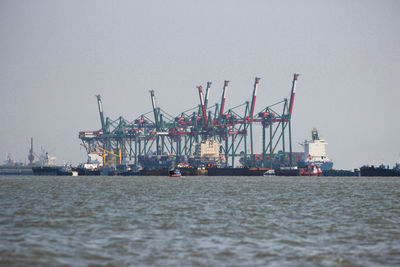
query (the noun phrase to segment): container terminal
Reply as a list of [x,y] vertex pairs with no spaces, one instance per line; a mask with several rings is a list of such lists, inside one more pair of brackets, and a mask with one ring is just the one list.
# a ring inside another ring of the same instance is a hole
[[[269,170],[283,169],[280,173],[285,173],[285,169],[293,168],[290,173],[296,173],[295,168],[305,168],[309,165],[315,165],[319,168],[323,167],[331,168],[334,163],[326,156],[325,149],[326,142],[320,140],[317,130],[313,131],[313,140],[304,144],[309,152],[305,158],[304,153],[293,152],[291,123],[299,74],[294,73],[290,88],[290,97],[264,107],[256,113],[256,106],[257,94],[261,79],[256,77],[252,88],[251,101],[246,101],[231,108],[226,108],[229,81],[225,80],[222,86],[222,94],[219,102],[211,106],[209,98],[213,82],[207,82],[205,88],[201,85],[197,86],[199,105],[179,113],[175,116],[171,116],[162,108],[157,105],[155,90],[149,90],[152,110],[139,116],[132,121],[127,120],[122,117],[111,119],[104,114],[101,96],[97,95],[97,103],[101,127],[100,129],[79,132],[79,137],[88,155],[88,162],[80,168],[95,170],[99,168],[106,170],[118,170],[123,171],[126,166],[131,173],[138,170],[144,175],[163,175],[166,169],[178,167],[189,175],[200,175],[206,173],[210,175],[261,175]],[[261,133],[262,145],[255,145],[254,137],[255,133]]]
[[[219,175],[233,175],[237,169],[236,162],[241,162],[240,169],[246,169],[251,174],[253,169],[259,172],[275,168],[282,165],[293,166],[297,164],[293,155],[291,121],[293,110],[297,83],[299,74],[294,74],[290,90],[290,99],[285,98],[278,102],[264,107],[257,113],[255,107],[260,81],[259,77],[255,78],[250,101],[246,101],[232,108],[226,109],[229,81],[225,80],[222,87],[222,94],[219,103],[210,106],[209,98],[212,86],[212,82],[207,82],[205,88],[201,85],[197,86],[199,104],[192,108],[181,112],[175,116],[171,116],[162,108],[157,105],[155,90],[149,90],[152,110],[139,116],[132,121],[120,117],[114,120],[105,115],[101,96],[96,95],[101,128],[96,130],[80,131],[79,137],[91,160],[97,156],[100,162],[99,168],[120,170],[121,166],[129,166],[133,169],[140,168],[146,172],[155,174],[159,170],[180,166],[196,169],[207,169],[211,174],[216,168]],[[260,131],[262,140],[261,153],[257,155],[255,151],[254,135],[255,131]]]

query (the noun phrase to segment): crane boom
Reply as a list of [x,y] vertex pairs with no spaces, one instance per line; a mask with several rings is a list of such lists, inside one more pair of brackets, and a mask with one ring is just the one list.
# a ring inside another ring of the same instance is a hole
[[212,82],[207,82],[207,86],[206,91],[204,105],[205,105],[205,109],[207,109],[208,105],[208,102],[209,94]]
[[150,90],[152,104],[153,110],[155,121],[156,129],[159,130],[158,110],[157,108],[155,96],[155,92],[154,90]]
[[250,117],[253,117],[256,100],[256,97],[258,89],[259,81],[261,78],[256,77],[255,80],[253,93],[250,112]]
[[299,74],[296,74],[295,72],[293,79],[291,93],[289,108],[289,115],[291,118],[293,108],[295,95],[296,87],[297,82]]
[[103,132],[104,133],[106,133],[106,126],[104,118],[103,108],[100,94],[95,96],[97,97],[97,99],[99,112],[100,116],[101,124]]
[[121,149],[118,150],[118,154],[116,154],[103,148],[99,146],[95,146],[99,149],[103,151],[103,154],[110,154],[115,156],[119,158],[119,164],[123,163],[122,162],[122,153]]
[[219,117],[221,118],[223,114],[224,110],[225,103],[227,90],[228,89],[228,85],[229,81],[227,80],[225,80],[224,84],[222,97],[221,101],[220,112]]
[[208,133],[208,127],[207,116],[204,101],[204,97],[202,89],[202,86],[198,86],[197,89],[198,87],[200,102],[202,113],[203,120],[205,129]]
[[100,153],[83,144],[80,145],[82,146],[93,153],[95,153],[97,155],[101,156],[103,160],[103,166],[105,166],[105,159],[107,154],[103,152],[104,153]]

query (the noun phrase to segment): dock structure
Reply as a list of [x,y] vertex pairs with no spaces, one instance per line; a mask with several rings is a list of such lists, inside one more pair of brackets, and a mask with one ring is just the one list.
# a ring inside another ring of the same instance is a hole
[[[104,115],[101,95],[96,95],[97,99],[101,128],[96,130],[79,132],[79,137],[88,154],[94,152],[102,156],[104,165],[132,164],[148,167],[153,164],[158,166],[178,164],[183,162],[190,163],[191,159],[196,158],[196,145],[211,139],[220,144],[221,167],[235,167],[235,161],[239,159],[242,165],[249,168],[254,167],[273,168],[274,163],[293,165],[292,138],[291,122],[297,81],[300,74],[294,74],[291,86],[290,99],[285,98],[278,102],[263,108],[258,112],[255,111],[257,93],[261,78],[255,77],[251,102],[247,101],[232,108],[226,109],[227,92],[229,81],[224,82],[220,104],[210,105],[208,98],[212,82],[207,82],[205,95],[202,86],[197,86],[200,101],[198,105],[175,116],[171,116],[156,104],[155,90],[150,90],[152,110],[139,116],[132,121],[120,117],[114,120]],[[262,140],[261,153],[256,154],[253,136],[257,128],[260,128]]]

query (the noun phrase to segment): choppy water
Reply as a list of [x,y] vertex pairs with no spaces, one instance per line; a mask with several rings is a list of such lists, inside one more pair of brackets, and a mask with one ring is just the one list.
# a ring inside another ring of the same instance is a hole
[[43,265],[48,266],[72,265],[143,266],[151,265],[162,266],[191,265],[215,266],[400,266],[400,178],[374,178],[352,177],[345,178],[255,177],[189,177],[179,178],[157,177],[10,177],[0,175],[0,265],[25,266]]

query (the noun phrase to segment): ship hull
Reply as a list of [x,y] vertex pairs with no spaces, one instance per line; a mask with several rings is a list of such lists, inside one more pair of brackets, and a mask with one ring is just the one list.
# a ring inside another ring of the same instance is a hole
[[0,167],[0,175],[32,175],[33,173],[32,168],[30,167],[24,167],[26,166],[20,167],[10,167],[4,166],[6,167],[1,166],[3,167]]
[[275,174],[278,176],[323,176],[323,173],[321,169],[316,166],[315,166],[310,165],[305,168],[284,168],[275,170]]
[[268,168],[207,168],[208,174],[208,176],[263,176],[264,173],[270,169]]
[[136,176],[140,175],[140,171],[138,170],[130,170],[128,171],[122,171],[117,173],[117,175],[122,176]]
[[323,176],[339,177],[342,176],[360,176],[360,172],[356,170],[353,171],[349,170],[336,170],[330,169],[328,170],[323,170]]
[[299,169],[276,169],[275,171],[275,175],[278,176],[300,176],[300,172]]
[[400,170],[394,169],[377,168],[372,166],[370,167],[362,167],[360,168],[360,172],[361,176],[365,176],[369,177],[374,176],[400,176]]
[[[33,175],[48,176],[52,176],[67,175],[69,175],[65,173],[65,175],[61,170],[62,167],[58,166],[41,166],[37,167],[32,167]],[[72,173],[71,174],[72,176]]]
[[[206,176],[208,175],[208,171],[204,169],[190,168],[178,168],[181,173],[181,175],[186,176]],[[139,174],[137,175],[146,176],[164,176],[169,173],[169,169],[163,168],[161,169],[146,169],[140,170]]]
[[164,176],[169,173],[169,169],[167,168],[162,168],[160,169],[146,169],[140,170],[140,175],[143,176]]
[[186,176],[206,176],[208,175],[208,171],[206,169],[188,168],[179,168],[181,175]]
[[99,176],[101,174],[101,170],[99,169],[94,169],[94,170],[82,168],[77,168],[78,176]]

